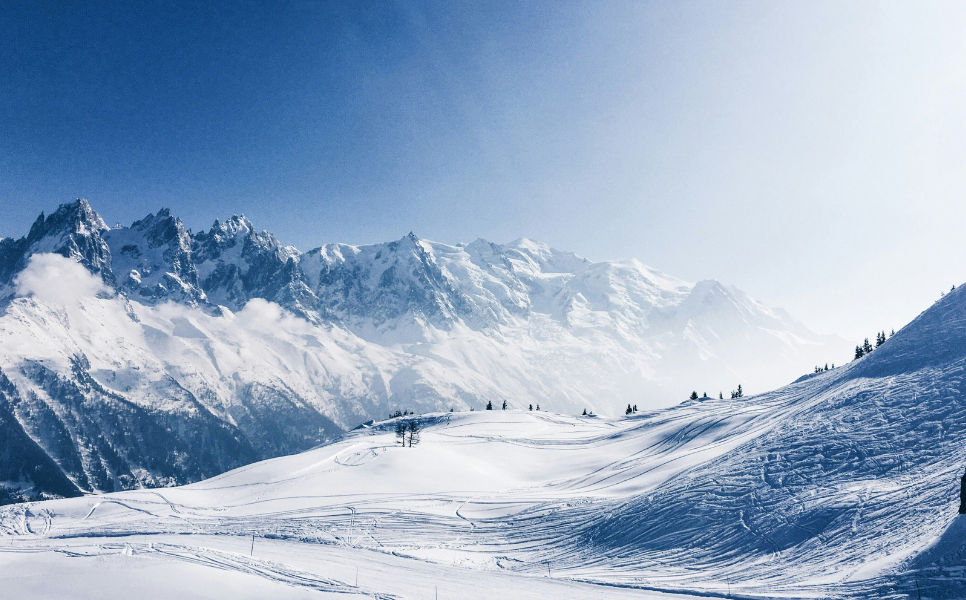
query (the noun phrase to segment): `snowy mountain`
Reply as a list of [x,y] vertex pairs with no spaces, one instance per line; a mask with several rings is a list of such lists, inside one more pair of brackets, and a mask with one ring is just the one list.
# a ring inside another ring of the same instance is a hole
[[850,346],[838,338],[813,334],[781,310],[767,308],[735,288],[711,280],[689,284],[631,260],[595,263],[526,239],[500,245],[481,240],[453,246],[407,236],[398,241],[364,246],[329,244],[303,254],[239,216],[216,222],[207,232],[193,233],[166,209],[124,227],[109,228],[86,201],[79,200],[38,219],[26,237],[0,239],[0,422],[8,448],[0,454],[0,480],[13,496],[40,492],[60,495],[187,483],[257,460],[305,450],[364,421],[404,408],[421,412],[482,408],[488,401],[520,409],[531,404],[562,412],[619,415],[629,403],[647,409],[676,404],[695,390],[715,396],[741,385],[751,393],[776,387],[819,365],[848,358]]
[[[750,398],[697,401],[626,417],[580,417],[519,409],[428,414],[373,423],[308,452],[261,462],[185,487],[15,505],[0,509],[0,580],[16,597],[33,598],[52,591],[44,574],[57,569],[61,586],[75,596],[97,598],[136,593],[153,597],[247,589],[247,596],[298,597],[327,592],[378,598],[674,598],[966,598],[966,517],[958,514],[960,482],[966,460],[966,290],[960,286],[863,359]],[[417,446],[400,447],[395,431],[397,422],[421,423]]]

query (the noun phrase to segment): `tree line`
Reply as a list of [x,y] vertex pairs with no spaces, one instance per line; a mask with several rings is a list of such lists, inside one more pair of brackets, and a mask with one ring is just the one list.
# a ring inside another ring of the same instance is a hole
[[[862,344],[856,346],[854,360],[857,360],[871,353],[876,349],[884,344],[887,338],[884,330],[875,334],[876,341],[874,348],[867,337]],[[893,329],[887,337],[892,337],[895,333]]]

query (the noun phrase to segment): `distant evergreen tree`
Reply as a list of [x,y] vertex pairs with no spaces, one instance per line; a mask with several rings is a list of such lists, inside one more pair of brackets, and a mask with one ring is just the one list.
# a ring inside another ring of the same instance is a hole
[[493,409],[491,400],[490,402],[489,400],[485,408],[487,410],[491,410]]
[[633,406],[633,412],[635,412],[635,414],[638,410],[637,406],[635,403]]
[[506,410],[507,408],[507,404],[506,400],[504,400],[502,406],[502,410]]
[[834,369],[835,368],[834,363],[831,364],[831,369]]
[[698,399],[698,395],[696,391],[692,391],[692,395],[691,393],[690,398],[692,400],[696,400]]
[[865,338],[864,342],[862,347],[865,354],[869,354],[873,351],[873,347],[870,343],[868,338]]
[[708,396],[706,392],[703,392],[703,393],[702,397],[704,398],[708,398]]
[[587,415],[587,411],[585,407],[583,410],[582,416],[586,416]]
[[883,344],[884,344],[886,340],[886,336],[884,331],[883,331],[876,334],[876,348],[877,348]]
[[539,404],[536,405],[536,410],[539,411],[540,409]]
[[742,398],[743,396],[743,390],[741,384],[739,384],[739,385],[736,392],[736,398]]
[[723,399],[723,392],[719,391],[719,399]]
[[893,328],[890,333],[890,337],[891,337],[895,335],[895,332]]
[[406,444],[406,437],[407,425],[402,421],[397,421],[395,428],[395,434],[397,439],[404,448]]
[[626,416],[627,415],[631,414],[633,412],[632,408],[630,404],[629,403],[625,411]]
[[857,360],[863,357],[865,353],[865,352],[862,346],[858,345],[857,345],[855,349],[855,354],[854,359]]
[[530,404],[529,406],[529,410],[532,411],[533,411],[533,404]]

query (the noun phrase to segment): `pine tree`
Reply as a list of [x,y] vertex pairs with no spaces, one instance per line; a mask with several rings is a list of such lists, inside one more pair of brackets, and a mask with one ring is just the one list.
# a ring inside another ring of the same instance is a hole
[[855,354],[854,359],[856,360],[861,359],[864,355],[865,354],[864,350],[862,346],[857,345],[855,349]]
[[395,428],[395,434],[397,439],[404,448],[406,444],[406,435],[407,425],[402,421],[397,421]]
[[886,340],[886,336],[884,331],[883,331],[876,334],[876,348],[877,348],[883,344],[884,344]]
[[736,398],[740,398],[743,397],[743,392],[741,384],[739,384],[739,385],[736,392]]
[[491,400],[490,402],[489,400],[485,408],[487,410],[491,410],[493,409]]
[[824,369],[826,371],[830,370],[829,369],[828,363],[826,363]]
[[864,342],[862,347],[865,354],[870,354],[873,350],[873,348],[870,343],[868,338],[865,338]]
[[632,408],[630,404],[629,403],[625,411],[625,414],[628,415],[632,413]]
[[692,395],[691,393],[690,398],[692,400],[696,400],[698,399],[698,395],[696,391],[692,391]]
[[708,396],[706,392],[703,392],[703,393],[702,397],[704,398],[708,398]]
[[723,399],[723,392],[719,391],[719,399]]
[[894,328],[893,330],[892,328],[890,335],[890,337],[894,336],[895,334]]
[[533,406],[532,402],[529,406],[529,410],[532,411],[533,411]]
[[637,406],[635,403],[633,406],[633,412],[635,412],[635,414],[638,410]]
[[507,404],[506,400],[504,400],[502,406],[502,410],[506,410],[507,408]]
[[540,409],[539,404],[536,405],[536,410],[539,411]]
[[587,411],[585,407],[583,410],[582,416],[586,416],[587,415]]

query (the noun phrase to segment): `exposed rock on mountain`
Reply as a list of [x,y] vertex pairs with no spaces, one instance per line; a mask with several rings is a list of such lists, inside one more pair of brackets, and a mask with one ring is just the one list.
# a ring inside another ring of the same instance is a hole
[[[301,254],[239,215],[194,234],[166,209],[126,226],[109,229],[85,201],[79,200],[38,219],[25,238],[0,240],[0,367],[13,386],[0,421],[20,430],[80,490],[110,490],[188,482],[254,460],[303,450],[361,422],[402,408],[419,411],[482,408],[488,401],[577,413],[584,409],[617,415],[628,403],[650,408],[677,403],[695,389],[714,396],[742,384],[747,391],[764,391],[851,351],[839,338],[815,335],[782,311],[769,309],[733,287],[710,281],[689,284],[631,260],[595,263],[526,239],[502,245],[479,240],[454,246],[421,240],[411,233],[395,242],[362,246],[331,244]],[[10,486],[64,495],[61,484],[38,482],[13,463]]]

